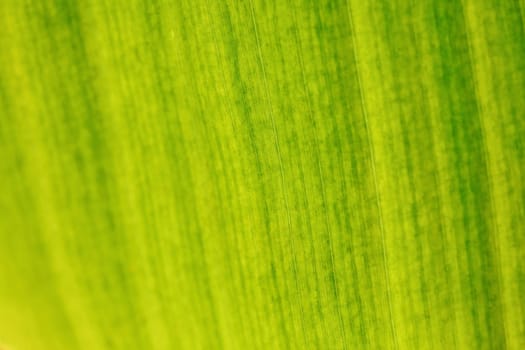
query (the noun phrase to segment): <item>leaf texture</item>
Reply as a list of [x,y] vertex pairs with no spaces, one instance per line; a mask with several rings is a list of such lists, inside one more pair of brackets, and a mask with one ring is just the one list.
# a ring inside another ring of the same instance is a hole
[[243,0],[59,0],[37,1],[3,0],[0,4],[0,302],[0,343],[11,349],[525,349],[525,36],[523,0],[422,0]]

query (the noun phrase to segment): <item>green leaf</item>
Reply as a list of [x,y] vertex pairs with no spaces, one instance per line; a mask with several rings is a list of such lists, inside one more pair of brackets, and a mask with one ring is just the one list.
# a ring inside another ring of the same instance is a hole
[[0,5],[0,344],[9,349],[208,349],[525,349],[525,41],[523,0],[374,0],[101,0],[1,0]]

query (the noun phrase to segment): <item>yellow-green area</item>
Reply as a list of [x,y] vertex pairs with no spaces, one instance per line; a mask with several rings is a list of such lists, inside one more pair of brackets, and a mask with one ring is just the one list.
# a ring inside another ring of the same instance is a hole
[[0,0],[0,348],[16,350],[189,349],[226,350],[319,349],[525,349],[525,0]]

